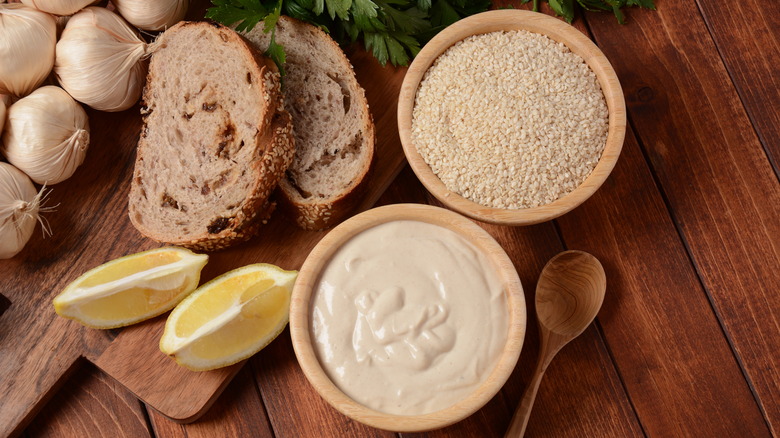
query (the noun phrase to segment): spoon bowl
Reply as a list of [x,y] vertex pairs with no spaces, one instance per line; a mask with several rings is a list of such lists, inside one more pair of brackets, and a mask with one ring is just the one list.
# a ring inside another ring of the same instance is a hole
[[550,331],[562,336],[573,338],[581,334],[593,320],[601,307],[605,295],[606,285],[606,277],[602,266],[594,256],[582,251],[567,251],[559,254],[549,261],[543,270],[537,285],[536,296],[536,310],[539,323]]
[[582,333],[593,321],[602,305],[606,289],[606,278],[602,265],[594,256],[582,251],[565,251],[552,258],[543,268],[536,290],[536,307],[540,336],[540,345],[538,362],[530,383],[513,417],[505,437],[523,437],[542,377],[549,364],[560,349]]

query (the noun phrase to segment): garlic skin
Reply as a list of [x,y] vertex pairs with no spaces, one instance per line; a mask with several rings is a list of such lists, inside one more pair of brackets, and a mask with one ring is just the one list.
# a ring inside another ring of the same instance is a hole
[[6,116],[6,109],[5,100],[4,98],[0,98],[0,137],[2,134]]
[[130,26],[119,15],[99,7],[88,7],[72,16],[68,22],[56,46],[56,55],[54,70],[62,86],[73,98],[98,110],[112,112],[121,111],[131,107],[139,100],[145,79],[147,66],[145,60],[146,44]]
[[19,253],[31,236],[38,218],[41,196],[43,192],[37,193],[30,179],[23,173],[8,163],[0,162],[0,259],[8,259]]
[[12,94],[18,96],[27,95],[40,85],[48,76],[51,71],[54,61],[56,38],[56,24],[53,16],[21,4],[8,4],[2,3],[0,7],[0,61],[0,94]]
[[71,15],[91,4],[98,3],[94,0],[21,0],[22,3],[41,11],[60,16]]
[[165,30],[183,19],[186,13],[189,5],[189,0],[113,0],[113,3],[122,17],[135,26],[141,29],[152,31]]
[[3,137],[2,152],[9,162],[25,173],[36,183],[50,185],[59,183],[70,177],[83,162],[88,148],[90,135],[87,115],[83,108],[62,89],[55,86],[44,86],[13,104],[8,111],[7,124]]

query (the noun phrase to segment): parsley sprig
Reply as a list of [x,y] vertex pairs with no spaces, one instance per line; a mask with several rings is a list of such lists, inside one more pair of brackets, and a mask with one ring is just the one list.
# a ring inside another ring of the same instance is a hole
[[[576,0],[576,3],[586,10],[591,11],[612,11],[620,24],[625,23],[625,18],[622,12],[623,7],[637,6],[655,10],[654,0]],[[570,24],[574,18],[575,0],[546,0],[552,9],[560,16],[567,20]],[[533,0],[533,10],[538,11],[539,0]],[[522,3],[527,3],[532,0],[521,0]]]
[[[287,15],[314,24],[329,32],[336,41],[343,43],[362,41],[367,49],[371,51],[381,64],[406,65],[420,50],[422,45],[443,28],[466,16],[487,10],[491,0],[212,0],[213,6],[207,10],[206,17],[227,25],[236,25],[237,31],[249,31],[262,21],[265,32],[274,32],[275,25],[281,14]],[[281,66],[285,50],[275,42],[272,34],[272,42],[267,53]]]
[[[337,41],[344,44],[361,40],[381,64],[406,65],[435,34],[459,19],[488,10],[491,0],[212,0],[213,7],[208,9],[206,17],[230,26],[235,25],[237,31],[249,31],[262,21],[264,32],[271,32],[271,41],[267,53],[283,71],[285,56],[284,48],[275,41],[275,25],[282,14],[314,24],[329,33]],[[555,12],[570,22],[574,19],[575,2],[587,10],[613,11],[620,23],[625,22],[621,9],[627,6],[638,6],[655,9],[653,0],[533,0],[536,11],[540,1],[547,1]],[[532,0],[519,0],[524,4]]]

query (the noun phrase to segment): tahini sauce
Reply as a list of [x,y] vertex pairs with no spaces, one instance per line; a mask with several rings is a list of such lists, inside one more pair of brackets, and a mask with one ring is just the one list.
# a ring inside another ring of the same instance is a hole
[[390,414],[415,415],[433,412],[449,407],[467,396],[479,386],[493,370],[507,338],[508,326],[508,305],[497,274],[486,257],[470,243],[454,232],[439,226],[417,221],[394,221],[362,231],[339,249],[323,270],[312,303],[312,330],[317,357],[330,379],[348,396],[367,407]]

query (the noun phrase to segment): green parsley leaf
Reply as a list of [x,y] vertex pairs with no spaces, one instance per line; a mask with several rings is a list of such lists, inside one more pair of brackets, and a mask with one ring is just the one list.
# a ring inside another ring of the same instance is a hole
[[577,0],[580,5],[585,9],[589,11],[596,11],[600,10],[605,11],[612,11],[612,7],[606,4],[601,0]]
[[460,19],[460,15],[447,0],[438,0],[431,6],[431,24],[436,27],[442,26],[446,27]]
[[377,16],[378,14],[377,10],[379,6],[371,0],[354,0],[350,11],[352,15],[356,20],[359,16],[362,19],[369,19]]
[[573,0],[548,0],[550,7],[560,16],[564,17],[567,22],[571,23],[574,18],[574,7]]
[[653,10],[656,10],[653,0],[627,0],[626,5],[629,6],[637,6]]
[[274,41],[275,27],[281,15],[282,0],[279,0],[275,9],[271,12],[263,19],[264,25],[263,32],[265,33],[272,32],[272,42]]
[[352,0],[325,0],[325,4],[331,19],[334,19],[338,16],[342,20],[349,21],[349,10],[352,4]]
[[236,31],[249,31],[261,20],[266,16],[268,12],[260,2],[247,2],[239,0],[213,0],[214,7],[209,8],[206,13],[205,17],[229,26],[239,23],[236,27]]
[[432,4],[431,5],[431,0],[417,0],[417,8],[422,11],[427,12],[430,8]]
[[392,5],[393,1],[389,0],[376,0],[385,18],[385,23],[389,30],[394,31],[402,32],[409,35],[413,35],[429,29],[431,25],[429,20],[426,20],[427,14],[415,7],[413,7],[403,10],[397,8]]
[[371,51],[381,65],[386,65],[389,57],[387,45],[381,33],[373,32],[364,32],[364,44],[367,50]]
[[313,11],[315,15],[321,15],[324,11],[325,6],[324,1],[325,0],[314,0],[314,6],[312,10]]
[[405,49],[398,40],[392,37],[388,34],[383,36],[388,49],[388,51],[390,58],[390,62],[395,65],[405,65],[409,63],[410,58]]
[[275,41],[275,27],[271,32],[271,40],[268,48],[265,53],[268,57],[272,59],[277,66],[279,70],[281,76],[285,76],[286,72],[285,71],[284,66],[286,62],[286,54],[284,48]]

